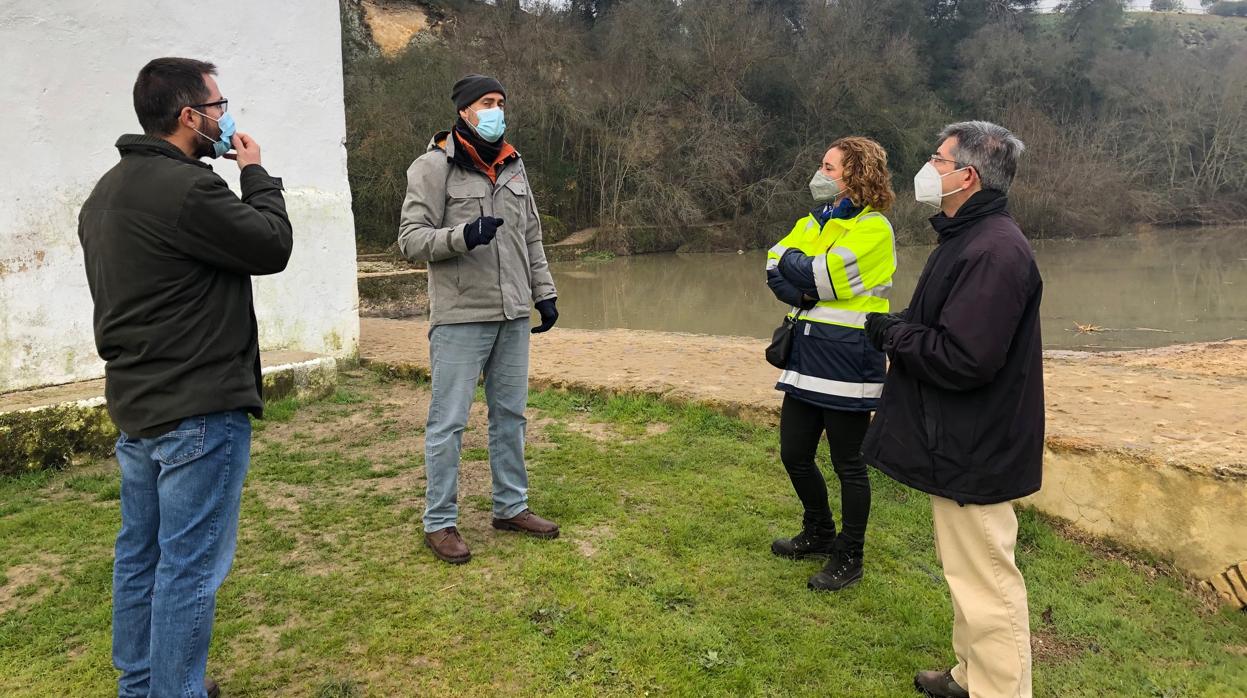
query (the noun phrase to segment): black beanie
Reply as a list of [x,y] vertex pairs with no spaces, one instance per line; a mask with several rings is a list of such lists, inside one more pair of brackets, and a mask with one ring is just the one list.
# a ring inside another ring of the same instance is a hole
[[457,110],[463,110],[488,93],[495,92],[501,93],[505,99],[506,93],[504,87],[497,79],[477,74],[470,74],[457,81],[452,90],[451,98]]

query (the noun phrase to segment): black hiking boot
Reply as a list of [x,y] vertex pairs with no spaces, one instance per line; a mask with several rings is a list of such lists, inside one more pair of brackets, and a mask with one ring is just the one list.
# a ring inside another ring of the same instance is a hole
[[809,589],[817,591],[839,591],[860,581],[863,575],[862,556],[860,551],[838,549],[830,557],[823,569],[811,577],[807,585]]
[[776,539],[771,546],[771,550],[775,555],[792,559],[804,559],[814,557],[824,558],[830,556],[835,550],[836,533],[834,527],[829,529],[806,524],[802,531],[792,538],[784,539]]

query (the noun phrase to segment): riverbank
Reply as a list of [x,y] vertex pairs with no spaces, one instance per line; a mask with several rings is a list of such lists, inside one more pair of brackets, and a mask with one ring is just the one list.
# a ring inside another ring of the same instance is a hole
[[[1048,352],[1045,357],[1048,465],[1044,490],[1031,501],[1035,506],[1069,520],[1086,530],[1173,560],[1196,577],[1210,581],[1247,558],[1247,521],[1247,369],[1247,340],[1133,352]],[[556,328],[532,341],[531,372],[533,386],[613,394],[642,394],[706,405],[724,413],[772,425],[777,420],[780,394],[773,389],[776,371],[762,360],[764,340],[624,330],[571,330]],[[415,374],[427,371],[427,324],[412,321],[367,319],[361,322],[361,360]],[[1232,604],[1247,603],[1247,585],[1240,598],[1226,578]]]
[[[1136,352],[1045,352],[1045,373],[1049,443],[1094,443],[1101,447],[1192,470],[1247,480],[1247,339]],[[777,417],[781,394],[773,389],[777,371],[763,361],[764,340],[631,330],[572,330],[557,328],[532,340],[531,374],[534,387],[645,394],[699,403],[733,415],[767,422]],[[361,323],[361,360],[422,369],[428,365],[426,322],[366,318]]]

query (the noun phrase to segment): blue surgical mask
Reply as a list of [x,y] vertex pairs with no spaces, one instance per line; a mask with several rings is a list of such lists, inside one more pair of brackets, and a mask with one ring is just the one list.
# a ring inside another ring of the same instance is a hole
[[474,128],[478,135],[485,140],[492,143],[497,141],[503,136],[506,127],[504,110],[498,107],[476,111],[478,122]]
[[[232,138],[236,131],[236,126],[232,115],[228,112],[223,114],[221,118],[217,119],[197,110],[193,110],[207,118],[216,121],[221,130],[221,139],[213,141],[213,158],[220,158],[233,148],[232,143]],[[195,129],[198,134],[212,141],[207,135]]]

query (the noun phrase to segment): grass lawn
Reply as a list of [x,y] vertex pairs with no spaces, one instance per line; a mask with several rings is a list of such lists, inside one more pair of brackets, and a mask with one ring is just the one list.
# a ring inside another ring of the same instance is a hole
[[[466,438],[461,483],[461,528],[475,558],[463,567],[444,565],[422,547],[424,386],[354,369],[331,399],[310,404],[276,403],[257,429],[234,570],[220,593],[209,669],[228,696],[601,695],[908,696],[914,671],[951,665],[951,609],[933,552],[929,499],[876,476],[864,581],[841,594],[814,594],[804,585],[819,563],[782,561],[769,553],[770,539],[795,532],[800,520],[798,502],[777,459],[777,432],[700,409],[638,398],[605,399],[558,392],[536,393],[530,400],[529,452],[532,508],[562,524],[562,538],[543,542],[491,530],[484,406],[476,405]],[[1019,562],[1029,586],[1035,649],[1035,689],[1038,696],[1247,696],[1247,615],[1218,608],[1167,567],[1069,539],[1038,514],[1020,514]],[[119,522],[116,464],[107,461],[0,482],[0,696],[101,696],[116,692],[110,658],[111,545]]]

